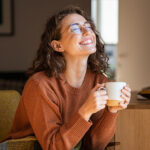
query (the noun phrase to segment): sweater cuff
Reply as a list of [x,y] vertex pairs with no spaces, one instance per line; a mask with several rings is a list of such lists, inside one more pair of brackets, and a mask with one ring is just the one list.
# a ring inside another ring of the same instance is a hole
[[85,134],[89,129],[92,125],[92,122],[90,121],[86,121],[78,112],[74,114],[71,118],[71,119],[67,125],[66,128],[69,128],[69,130],[65,130],[67,131],[63,134],[63,137],[65,141],[65,143],[68,145],[66,146],[71,148],[72,146],[74,147],[78,144]]

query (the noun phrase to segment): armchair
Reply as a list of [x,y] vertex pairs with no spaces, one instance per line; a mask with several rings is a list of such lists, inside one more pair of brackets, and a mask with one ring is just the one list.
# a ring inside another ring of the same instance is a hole
[[[17,91],[13,90],[0,90],[0,141],[7,135],[11,128],[13,119],[21,96],[20,95]],[[0,143],[0,150],[42,150],[42,149],[35,136],[30,136],[26,137],[18,139],[11,139],[4,142]],[[106,149],[109,150],[114,146],[120,144],[117,142],[112,142],[110,143],[109,143]],[[79,150],[81,145],[79,143],[78,146],[73,150]]]
[[[11,128],[14,116],[21,96],[20,95],[17,91],[13,90],[0,90],[0,141],[7,135]],[[2,143],[0,143],[0,150],[34,150],[34,149],[38,150],[42,150],[40,146],[40,145],[35,137],[36,136],[28,136],[28,137],[17,139],[11,139],[6,141]]]

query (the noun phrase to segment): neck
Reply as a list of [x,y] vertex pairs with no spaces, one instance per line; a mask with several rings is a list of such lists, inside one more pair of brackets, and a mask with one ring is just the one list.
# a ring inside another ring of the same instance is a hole
[[66,58],[66,69],[64,74],[67,81],[70,85],[77,88],[81,86],[84,80],[85,74],[86,74],[87,66],[87,59],[89,58],[85,57],[87,58],[72,58],[68,57],[70,58]]

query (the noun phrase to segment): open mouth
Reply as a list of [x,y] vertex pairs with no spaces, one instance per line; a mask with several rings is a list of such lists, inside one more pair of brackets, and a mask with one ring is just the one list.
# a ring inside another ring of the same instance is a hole
[[93,44],[93,42],[91,38],[87,38],[83,40],[78,44],[83,45],[89,45]]

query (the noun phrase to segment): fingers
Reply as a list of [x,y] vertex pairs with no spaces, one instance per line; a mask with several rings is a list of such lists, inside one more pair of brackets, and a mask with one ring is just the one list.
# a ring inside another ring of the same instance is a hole
[[105,105],[107,102],[107,100],[103,99],[105,100],[98,100],[96,101],[97,105]]
[[127,86],[126,86],[121,90],[122,92],[122,93],[128,97],[131,97],[131,89]]
[[128,103],[125,99],[125,101],[121,101],[120,104],[120,106],[123,108],[121,109],[126,109],[129,103],[129,101]]
[[106,90],[99,90],[101,91],[96,91],[93,93],[97,96],[102,96],[107,95]]
[[98,111],[99,110],[104,109],[106,106],[107,101],[105,100],[104,100],[100,99],[102,100],[98,99],[96,101]]
[[100,91],[95,91],[94,94],[97,99],[102,100],[107,100],[108,98],[108,96],[106,90],[98,90]]
[[123,95],[124,95],[129,98],[131,97],[131,93],[125,89],[122,89],[122,91]]
[[99,88],[104,87],[104,84],[97,84],[92,90],[93,92],[98,90]]
[[131,92],[131,89],[128,84],[124,87],[130,92]]
[[123,94],[121,96],[123,100],[122,102],[121,100],[120,106],[123,108],[121,109],[126,109],[130,101],[131,93],[131,89],[129,87],[125,87],[122,91]]
[[105,108],[107,106],[105,105],[97,105],[97,109],[100,110]]
[[126,95],[121,95],[121,96],[123,99],[123,103],[125,104],[129,104],[130,100],[130,98],[125,96]]
[[96,106],[98,110],[104,109],[106,105],[108,97],[106,94],[106,91],[104,90],[100,90],[102,91],[97,91],[93,94],[95,95]]
[[[123,93],[121,96],[123,99],[124,100],[122,104],[123,104],[128,105],[130,101],[131,95],[131,90],[128,85],[126,86],[122,89],[122,93]],[[123,106],[124,106],[125,105],[123,105]]]

